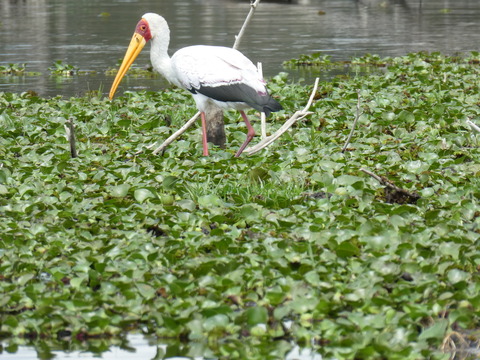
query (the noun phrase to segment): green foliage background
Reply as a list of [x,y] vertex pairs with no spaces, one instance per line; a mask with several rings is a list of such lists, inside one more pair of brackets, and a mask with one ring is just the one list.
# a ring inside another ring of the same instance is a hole
[[[158,93],[130,93],[111,102],[99,96],[45,99],[29,94],[0,93],[0,333],[14,347],[23,337],[63,342],[72,335],[75,341],[141,330],[162,337],[194,341],[185,354],[230,358],[282,358],[294,343],[313,348],[325,358],[406,358],[445,357],[438,349],[452,330],[478,328],[480,296],[479,268],[480,214],[480,136],[465,123],[469,119],[480,125],[479,53],[464,57],[446,57],[440,54],[412,54],[401,58],[381,59],[369,56],[355,60],[355,64],[379,65],[376,75],[339,77],[322,83],[310,116],[261,153],[236,159],[232,155],[244,140],[245,130],[236,113],[228,113],[227,150],[215,148],[207,158],[201,156],[200,128],[188,131],[159,157],[143,147],[165,138],[196,112],[189,94],[172,88]],[[306,104],[312,86],[292,82],[282,73],[269,82],[270,90],[286,108],[269,123],[272,132],[292,113]],[[364,167],[421,197],[414,203],[388,202],[384,187],[359,169]],[[75,122],[79,157],[71,159],[65,129],[68,118]],[[341,152],[357,111],[357,89],[360,96],[360,119],[347,152]]]

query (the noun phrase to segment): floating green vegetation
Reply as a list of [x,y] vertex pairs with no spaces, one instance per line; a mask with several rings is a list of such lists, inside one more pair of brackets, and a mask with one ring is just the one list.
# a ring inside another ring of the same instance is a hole
[[[154,78],[159,76],[157,72],[153,71],[153,67],[152,66],[146,67],[139,67],[135,65],[137,64],[133,64],[129,69],[127,75],[130,76],[140,78]],[[113,76],[117,74],[119,68],[121,63],[121,58],[120,60],[117,67],[115,68],[108,69],[104,74],[109,75]]]
[[[212,148],[210,157],[201,157],[200,129],[190,130],[157,157],[144,147],[167,137],[197,111],[189,94],[172,88],[161,92],[128,93],[112,102],[96,97],[46,99],[0,92],[0,336],[7,338],[5,348],[13,348],[25,338],[43,350],[51,342],[75,342],[119,335],[132,329],[183,342],[184,354],[214,358],[281,359],[294,343],[311,347],[325,359],[411,359],[448,357],[439,350],[462,346],[456,334],[479,328],[480,320],[480,254],[480,136],[469,123],[480,125],[479,56],[475,53],[467,57],[446,57],[440,54],[415,54],[387,60],[384,74],[335,79],[322,82],[309,116],[261,153],[236,159],[232,156],[245,138],[245,129],[236,113],[227,113],[227,149]],[[312,87],[291,83],[283,73],[269,81],[271,93],[276,95],[286,110],[275,114],[269,124],[272,133],[292,113],[305,105]],[[74,121],[79,157],[71,159],[65,128],[68,120]],[[394,186],[417,196],[406,200],[393,191]],[[356,117],[356,130],[346,150],[341,152]]]
[[27,76],[36,76],[40,75],[40,73],[34,72],[30,72],[26,71],[26,64],[17,64],[11,63],[13,64],[1,65],[0,66],[0,75],[5,75],[22,76],[26,75]]
[[288,60],[283,63],[283,66],[287,67],[306,66],[333,66],[338,64],[331,61],[331,56],[327,55],[324,55],[320,52],[306,55],[300,55],[298,59],[294,59]]
[[63,61],[59,60],[57,60],[48,69],[52,75],[62,76],[67,77],[75,75],[78,73],[78,67],[77,67],[73,65],[63,63]]
[[9,65],[0,66],[0,74],[5,75],[23,75],[25,72],[26,68],[26,64],[7,64]]

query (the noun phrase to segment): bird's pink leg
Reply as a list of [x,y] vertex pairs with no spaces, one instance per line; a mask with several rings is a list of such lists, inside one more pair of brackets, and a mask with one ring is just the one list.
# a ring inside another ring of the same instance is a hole
[[201,112],[202,133],[203,154],[203,156],[209,156],[208,145],[207,138],[206,121],[205,112]]
[[240,111],[242,117],[247,127],[247,137],[245,141],[237,152],[235,156],[235,157],[239,157],[246,147],[248,145],[255,135],[255,132],[248,119],[244,111]]

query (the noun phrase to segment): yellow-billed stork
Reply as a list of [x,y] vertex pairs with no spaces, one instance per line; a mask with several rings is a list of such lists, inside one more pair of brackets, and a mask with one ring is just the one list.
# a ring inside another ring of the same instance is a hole
[[170,82],[191,92],[198,109],[201,113],[203,150],[203,155],[208,156],[205,112],[208,102],[212,102],[221,108],[239,110],[248,130],[246,139],[235,156],[239,156],[254,136],[255,132],[243,110],[253,108],[268,115],[272,112],[280,111],[283,107],[268,94],[264,80],[259,74],[254,64],[240,52],[232,48],[217,46],[207,46],[201,45],[185,47],[177,51],[171,58],[168,54],[168,48],[170,40],[170,31],[166,20],[158,14],[152,13],[146,13],[138,23],[122,63],[110,90],[109,98],[112,99],[120,82],[131,65],[147,42],[151,40],[151,51],[150,55],[153,68],[160,73]]

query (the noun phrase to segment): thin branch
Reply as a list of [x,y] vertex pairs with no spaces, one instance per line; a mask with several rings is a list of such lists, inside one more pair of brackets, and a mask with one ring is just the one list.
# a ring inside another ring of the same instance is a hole
[[314,87],[311,94],[306,106],[302,111],[304,112],[308,111],[308,110],[311,106],[315,97],[318,88],[319,82],[319,78],[316,78],[314,85]]
[[176,139],[191,126],[200,115],[200,112],[198,112],[189,120],[178,130],[173,134],[166,140],[157,148],[153,151],[154,156],[155,155],[162,151],[171,143]]
[[[408,191],[397,186],[387,179],[376,174],[366,169],[362,168],[359,170],[369,175],[375,179],[381,184],[407,198],[407,202],[412,203],[410,202],[414,202],[420,198],[420,197],[417,193]],[[394,202],[402,203],[401,199],[399,199]]]
[[283,124],[281,128],[277,130],[274,134],[261,140],[258,144],[248,148],[244,151],[251,155],[267,147],[277,139],[284,133],[297,121],[302,119],[308,115],[313,113],[308,111],[308,110],[312,104],[317,91],[319,82],[319,78],[316,78],[312,92],[305,108],[296,112]]
[[293,125],[296,121],[300,120],[309,115],[314,114],[311,112],[298,111],[293,114],[291,118],[284,123],[281,128],[277,130],[274,134],[270,136],[265,138],[255,145],[246,149],[245,151],[248,155],[252,155],[265,148],[275,141]]
[[256,1],[251,0],[251,5],[249,13],[246,18],[244,23],[238,35],[235,36],[235,42],[233,46],[234,49],[238,49],[246,29],[252,18],[255,12],[256,8],[260,2],[260,0],[256,0]]
[[261,138],[262,140],[266,138],[267,137],[266,132],[266,114],[263,112],[260,113],[261,119]]
[[473,130],[480,133],[480,127],[476,125],[476,124],[469,120],[466,121],[469,126],[470,124],[470,126],[472,129]]
[[361,114],[360,109],[361,96],[360,95],[360,90],[357,89],[357,99],[356,114],[352,127],[351,131],[342,150],[342,152],[343,154],[346,150],[350,142],[354,132],[356,125]]
[[[267,137],[266,132],[266,116],[264,112],[261,112],[261,138],[262,140],[266,138]],[[260,77],[263,79],[263,70],[262,63],[258,61],[257,66],[258,72]]]

